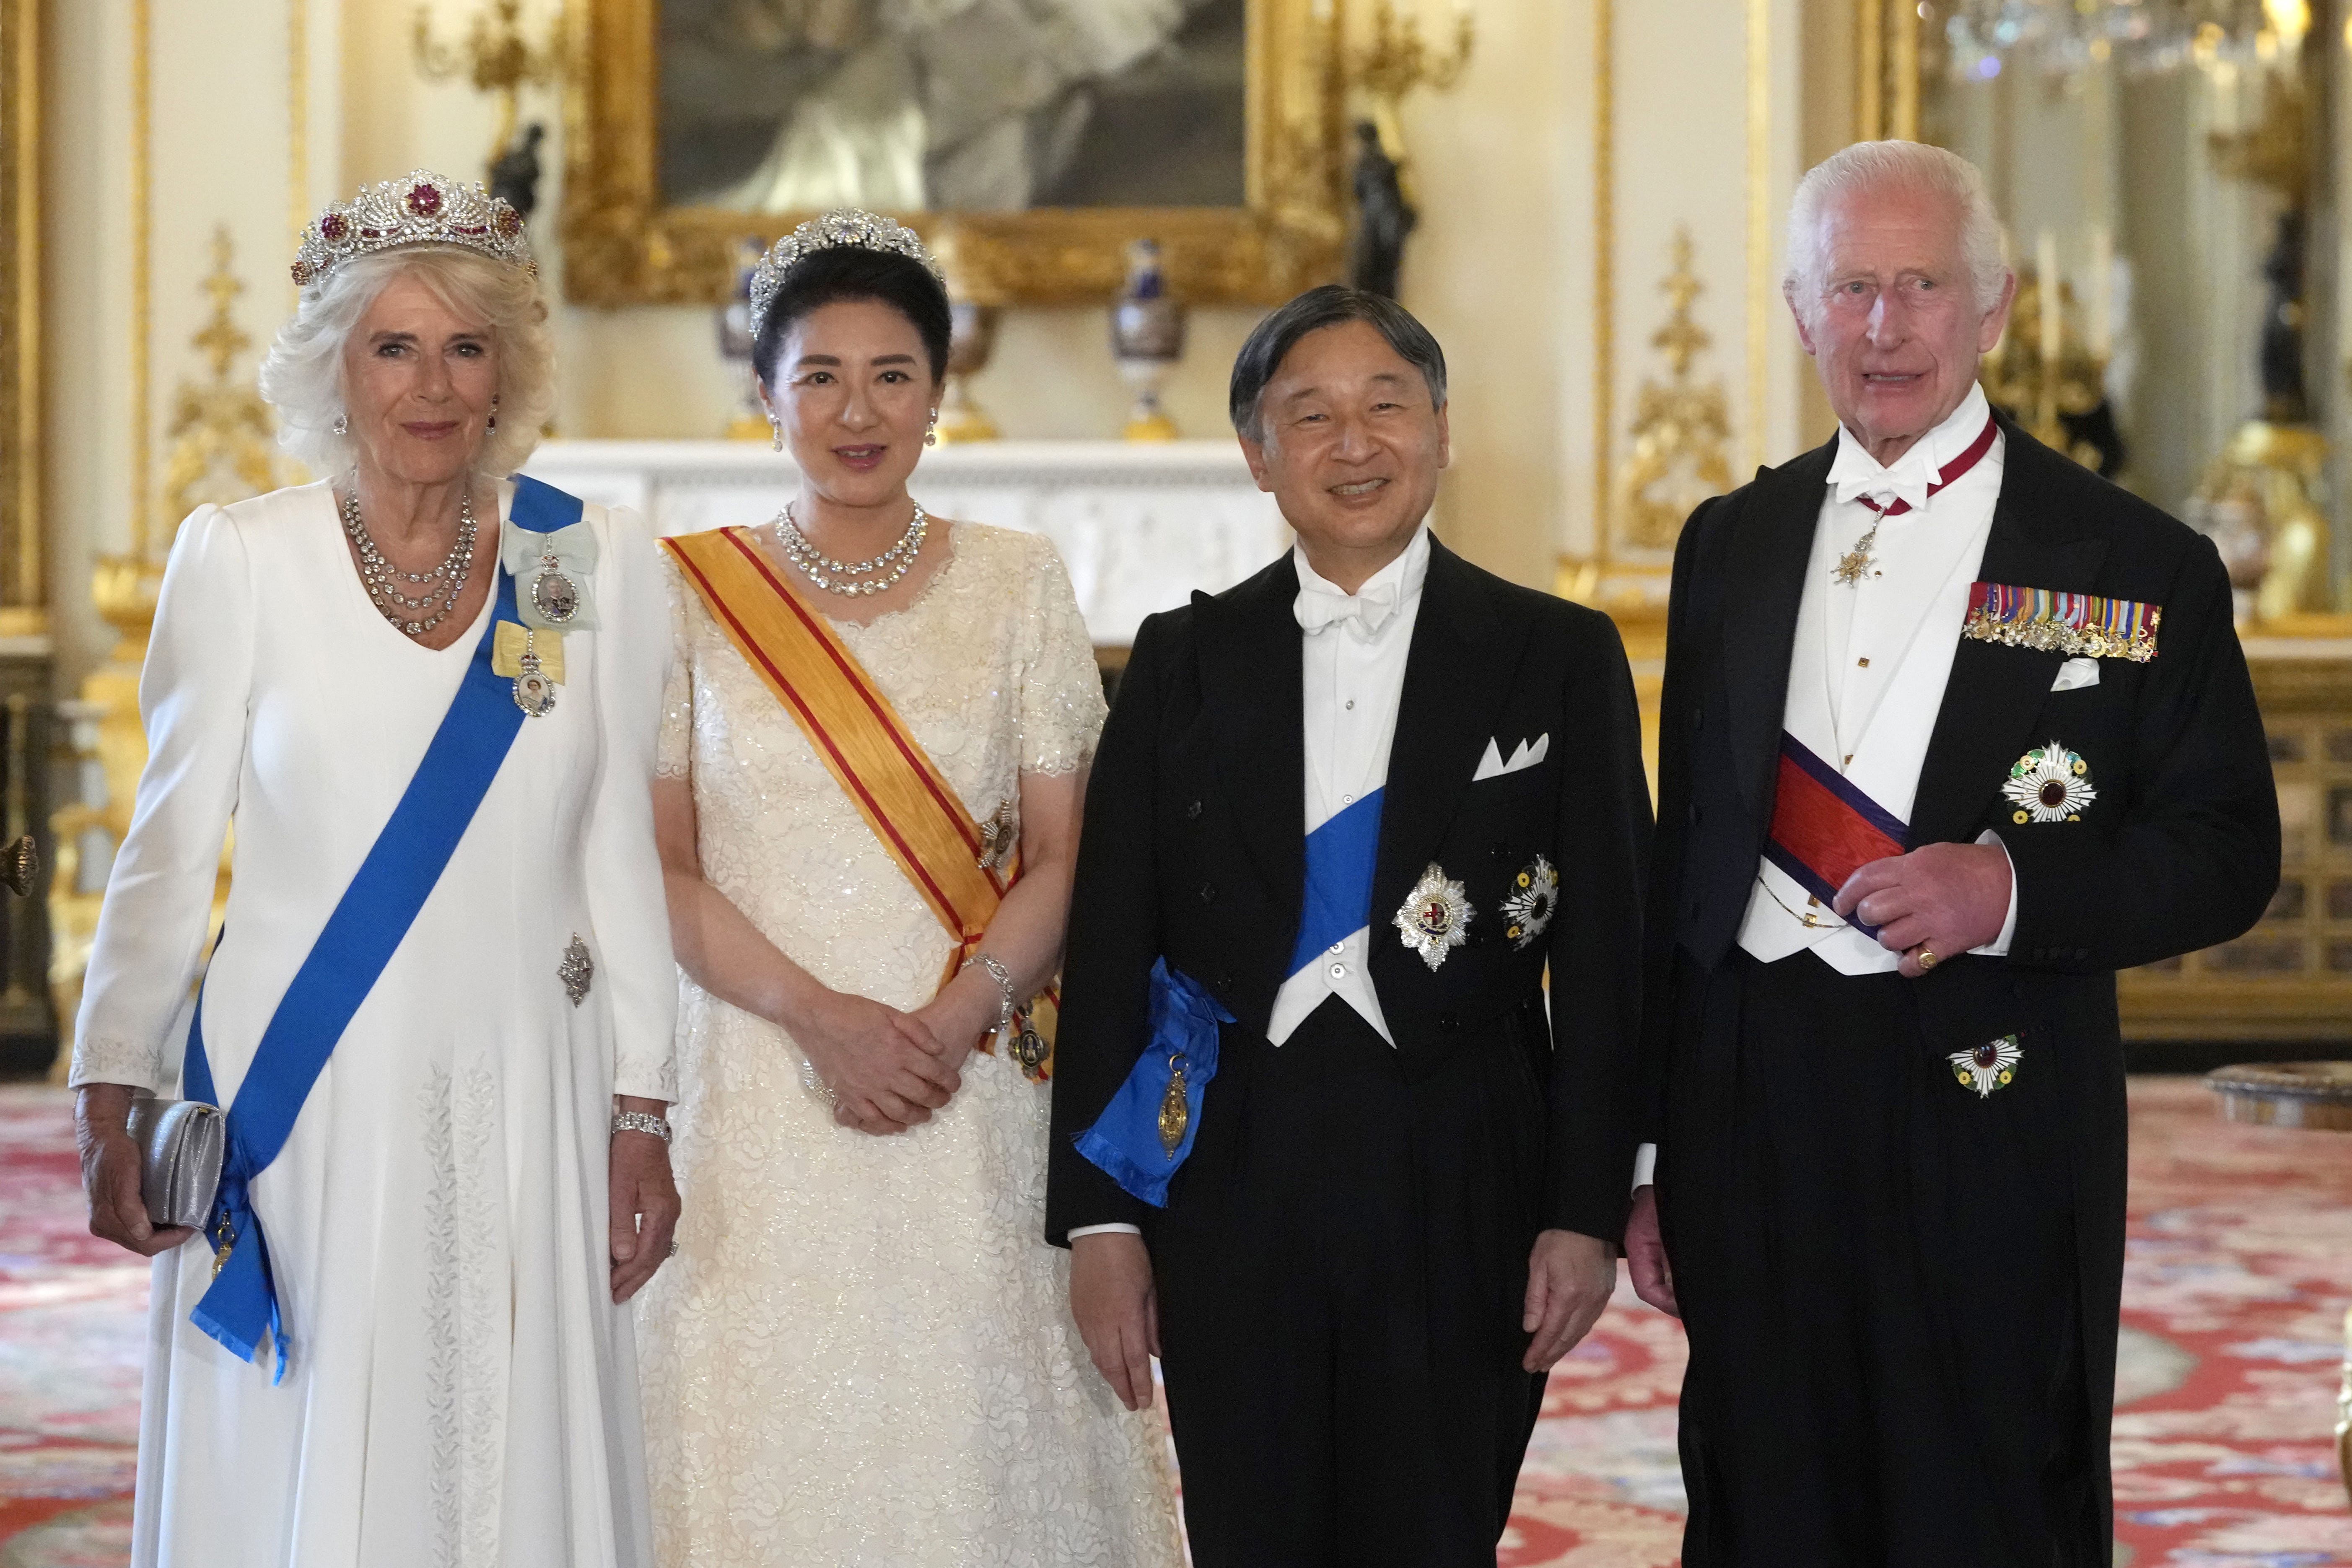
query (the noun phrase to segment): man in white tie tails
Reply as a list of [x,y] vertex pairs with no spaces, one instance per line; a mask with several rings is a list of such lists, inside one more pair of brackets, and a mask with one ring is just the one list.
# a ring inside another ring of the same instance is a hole
[[1240,353],[1231,412],[1254,472],[1298,535],[1294,552],[1240,586],[1144,623],[1095,761],[1074,901],[1055,1066],[1047,1238],[1073,1247],[1072,1308],[1097,1368],[1130,1407],[1151,1399],[1150,1355],[1161,1356],[1194,1559],[1203,1568],[1492,1565],[1548,1369],[1588,1331],[1612,1292],[1633,1153],[1638,966],[1625,961],[1643,888],[1650,820],[1629,668],[1606,617],[1480,572],[1436,542],[1425,524],[1447,457],[1444,360],[1433,338],[1391,300],[1327,286],[1272,313]]
[[2110,1559],[2107,1463],[2125,1220],[2125,1105],[2114,971],[2232,938],[2258,919],[2277,880],[2280,837],[2263,731],[2231,622],[2229,582],[2210,543],[1994,415],[1977,384],[1979,357],[1999,341],[2014,290],[1981,177],[1954,153],[1911,142],[1849,146],[1808,174],[1793,199],[1785,292],[1842,427],[1830,443],[1697,510],[1677,545],[1662,711],[1660,826],[1645,990],[1654,1078],[1626,1249],[1636,1290],[1685,1321],[1691,1351],[1679,1431],[1690,1512],[1685,1568],[2084,1568]]

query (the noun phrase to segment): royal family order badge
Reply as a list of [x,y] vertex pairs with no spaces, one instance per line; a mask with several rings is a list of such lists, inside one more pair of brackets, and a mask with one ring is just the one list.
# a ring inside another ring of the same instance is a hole
[[1953,1053],[1948,1058],[1962,1089],[1973,1089],[1980,1098],[1989,1098],[1996,1089],[2012,1083],[2022,1055],[2018,1037],[2013,1034],[1985,1043],[1969,1050]]
[[2078,822],[2081,811],[2096,799],[2085,760],[2054,740],[2043,747],[2028,752],[2013,763],[2001,792],[2014,805],[2012,819],[2016,824]]
[[1432,862],[1392,919],[1404,946],[1416,952],[1432,972],[1440,968],[1450,950],[1466,943],[1466,926],[1473,915],[1464,882],[1447,878],[1442,868]]

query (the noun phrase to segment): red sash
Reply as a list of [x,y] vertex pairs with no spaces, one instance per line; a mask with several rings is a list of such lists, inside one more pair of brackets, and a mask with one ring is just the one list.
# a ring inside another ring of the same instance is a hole
[[[1903,854],[1907,827],[1792,736],[1784,733],[1780,754],[1775,806],[1764,857],[1824,904],[1831,903],[1846,880],[1864,863]],[[1878,931],[1853,915],[1848,923],[1874,939]]]

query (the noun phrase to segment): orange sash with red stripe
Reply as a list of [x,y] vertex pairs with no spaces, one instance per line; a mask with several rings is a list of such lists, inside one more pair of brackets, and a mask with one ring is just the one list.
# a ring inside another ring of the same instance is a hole
[[[727,528],[661,540],[736,649],[792,717],[876,837],[956,944],[940,982],[944,986],[978,948],[1005,894],[1020,874],[1015,854],[1001,871],[988,863],[982,830],[892,705],[829,623],[797,596],[747,530]],[[1049,988],[1035,1011],[1046,1015],[1055,999]],[[1046,1018],[1036,1025],[1050,1041]]]

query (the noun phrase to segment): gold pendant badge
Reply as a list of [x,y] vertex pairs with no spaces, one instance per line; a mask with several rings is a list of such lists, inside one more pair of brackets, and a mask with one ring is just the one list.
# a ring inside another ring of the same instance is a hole
[[1188,1130],[1190,1115],[1186,1079],[1181,1057],[1171,1055],[1171,1078],[1160,1106],[1157,1121],[1159,1135],[1168,1159],[1173,1161]]

